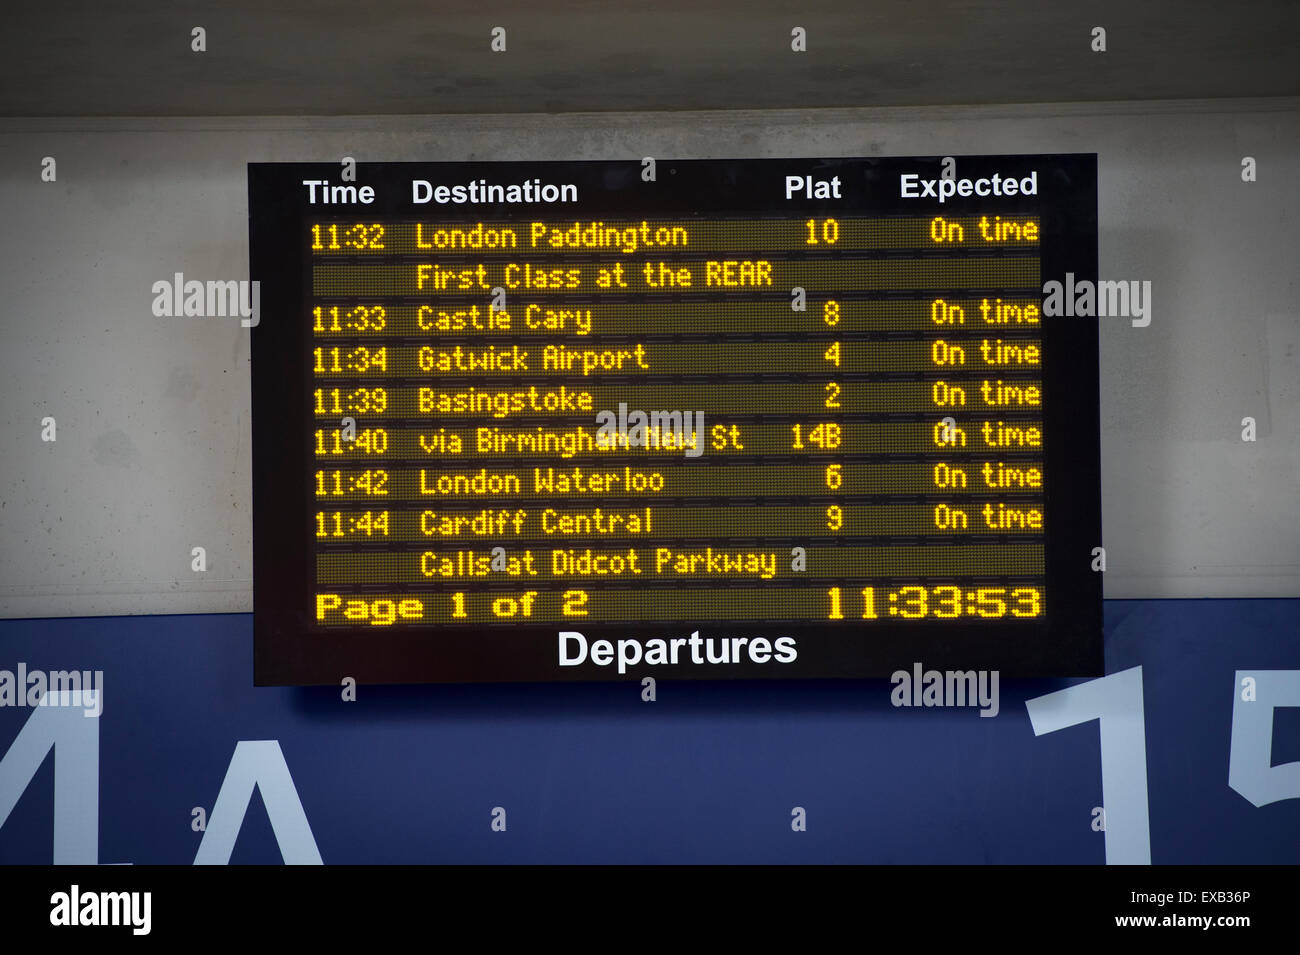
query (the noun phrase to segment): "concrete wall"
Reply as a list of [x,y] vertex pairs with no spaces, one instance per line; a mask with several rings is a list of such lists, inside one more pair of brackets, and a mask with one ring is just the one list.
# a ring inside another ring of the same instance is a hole
[[[1101,278],[1151,280],[1155,307],[1149,328],[1104,320],[1101,346],[1103,499],[1107,597],[1300,595],[1300,316],[1295,282],[1300,246],[1300,99],[1166,103],[880,110],[294,119],[0,120],[0,495],[0,616],[42,616],[249,611],[251,606],[249,331],[236,320],[154,318],[150,286],[178,271],[199,279],[247,278],[246,161],[571,159],[914,155],[1080,151],[1099,153]],[[40,182],[40,162],[47,155],[57,159],[57,182]],[[189,570],[193,546],[207,548],[208,573]],[[1240,181],[1243,156],[1258,160],[1258,182]],[[58,441],[40,441],[40,421],[56,418]],[[1257,420],[1258,442],[1240,440],[1245,416]]]

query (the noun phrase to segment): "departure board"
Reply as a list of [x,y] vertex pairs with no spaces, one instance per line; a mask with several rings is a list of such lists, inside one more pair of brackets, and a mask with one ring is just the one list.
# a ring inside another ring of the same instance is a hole
[[1008,676],[1088,676],[1102,673],[1097,319],[1057,316],[1045,301],[1044,283],[1097,280],[1096,158],[1092,154],[900,158],[551,162],[249,164],[251,278],[260,284],[261,318],[251,331],[254,450],[255,680],[260,685],[413,682],[879,677],[914,666],[995,669]]

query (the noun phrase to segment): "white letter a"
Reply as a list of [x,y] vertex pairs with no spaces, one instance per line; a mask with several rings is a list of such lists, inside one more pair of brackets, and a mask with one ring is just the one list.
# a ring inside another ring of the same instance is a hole
[[228,864],[255,786],[259,788],[281,854],[286,864],[324,864],[277,740],[239,741],[209,818],[194,864]]

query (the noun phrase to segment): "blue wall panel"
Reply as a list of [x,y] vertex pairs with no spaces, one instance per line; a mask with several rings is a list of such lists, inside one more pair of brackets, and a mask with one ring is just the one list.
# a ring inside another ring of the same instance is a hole
[[[336,688],[253,688],[251,618],[247,614],[0,621],[0,668],[104,670],[105,694],[99,725],[99,862],[193,862],[202,834],[191,829],[191,808],[212,808],[238,740],[278,740],[325,863],[530,862],[1103,863],[1106,835],[1092,829],[1092,808],[1102,805],[1101,754],[1096,720],[1035,737],[1024,701],[1082,681],[1002,681],[1000,715],[982,719],[975,709],[892,707],[889,681],[659,683],[656,703],[641,702],[639,684],[365,687],[347,704]],[[1227,785],[1236,671],[1300,669],[1300,600],[1109,601],[1106,608],[1107,673],[1142,666],[1152,862],[1159,863],[1300,863],[1300,797],[1255,807]],[[48,757],[0,829],[0,863],[49,863],[53,848],[54,758]],[[259,796],[253,796],[231,862],[279,862],[282,857]],[[1275,711],[1273,765],[1300,760],[1300,708]],[[34,710],[0,706],[0,755],[4,755]],[[791,809],[806,809],[807,832],[791,831]],[[491,831],[490,813],[504,806],[508,831]]]

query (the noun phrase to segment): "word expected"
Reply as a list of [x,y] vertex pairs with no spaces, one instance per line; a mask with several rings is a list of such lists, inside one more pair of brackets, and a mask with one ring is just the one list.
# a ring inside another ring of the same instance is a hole
[[954,196],[968,197],[972,195],[983,197],[994,196],[1037,195],[1037,171],[1033,170],[1027,177],[1019,179],[995,174],[988,178],[972,179],[920,179],[919,174],[901,174],[900,179],[900,197],[906,199],[933,197],[941,204]]

